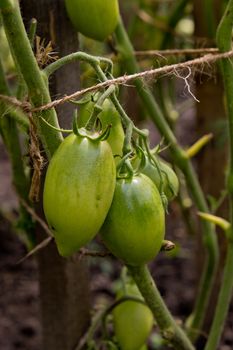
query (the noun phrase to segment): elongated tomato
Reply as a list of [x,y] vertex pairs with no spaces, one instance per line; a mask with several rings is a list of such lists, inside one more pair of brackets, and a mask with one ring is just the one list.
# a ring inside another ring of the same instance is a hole
[[117,24],[119,17],[119,11],[118,0],[65,0],[67,12],[72,23],[75,28],[81,33],[86,36],[96,40],[102,41],[106,39],[114,30]]
[[86,137],[82,137],[72,134],[64,140],[55,153],[49,165],[47,172],[45,181],[43,202],[45,215],[50,227],[52,228],[59,252],[63,256],[68,256],[77,251],[94,237],[103,223],[109,209],[113,196],[115,184],[115,165],[110,146],[106,141],[94,141]]
[[164,237],[164,211],[158,190],[151,180],[146,176],[141,174],[127,179],[121,179],[117,180],[113,201],[103,226],[101,229],[101,234],[104,242],[112,253],[129,265],[140,265],[148,262],[154,258],[159,251]]

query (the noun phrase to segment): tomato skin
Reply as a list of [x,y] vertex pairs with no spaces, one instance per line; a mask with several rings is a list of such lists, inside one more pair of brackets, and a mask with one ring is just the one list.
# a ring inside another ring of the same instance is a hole
[[[144,349],[144,345],[148,338],[152,329],[153,325],[153,315],[150,309],[145,305],[136,301],[128,300],[123,302],[114,308],[113,313],[113,322],[116,338],[122,350],[133,350]],[[125,295],[130,296],[136,297],[142,300],[143,299],[136,285],[135,284],[126,285],[126,290],[124,293],[118,294],[118,297],[121,297]]]
[[113,201],[103,226],[100,231],[104,243],[113,254],[122,260],[127,264],[137,266],[148,262],[154,258],[159,251],[164,237],[165,224],[164,211],[159,192],[154,184],[147,176],[140,174],[128,179],[117,179]]
[[[112,103],[107,98],[102,105],[103,109],[98,116],[102,126],[103,131],[107,126],[111,125],[111,129],[110,134],[107,140],[112,150],[113,155],[122,156],[122,150],[124,142],[124,131],[122,126],[120,117],[118,113]],[[94,102],[88,102],[88,103],[81,105],[78,116],[78,123],[79,127],[84,127],[86,124],[90,116],[94,106]],[[120,159],[119,157],[116,157],[116,161]]]
[[63,256],[68,256],[77,251],[94,237],[103,223],[112,201],[115,185],[115,165],[111,150],[106,141],[95,141],[91,140],[86,137],[82,137],[71,134],[64,140],[55,153],[48,167],[45,181],[44,190],[43,203],[45,215],[49,225],[53,230],[59,253]]
[[118,0],[65,0],[66,9],[70,19],[74,27],[81,33],[86,36],[96,40],[102,41],[106,39],[109,35],[113,33],[118,22],[119,16],[119,9]]
[[[158,164],[160,168],[161,174],[163,181],[163,190],[168,200],[170,201],[176,197],[178,193],[179,189],[179,182],[177,177],[174,171],[168,162],[165,161],[161,158],[157,156],[158,162]],[[147,156],[146,155],[145,161],[145,165],[140,170],[140,172],[149,177],[159,190],[160,186],[160,176],[158,170],[156,166],[152,165]],[[133,166],[138,167],[140,160],[141,159],[135,158],[133,161]]]
[[[177,177],[175,173],[169,164],[160,158],[159,159],[159,165],[161,170],[161,174],[164,182],[164,192],[170,202],[177,194],[179,190],[179,182]],[[145,167],[140,171],[144,174],[150,178],[159,189],[160,183],[160,177],[158,171],[149,161],[147,157]]]

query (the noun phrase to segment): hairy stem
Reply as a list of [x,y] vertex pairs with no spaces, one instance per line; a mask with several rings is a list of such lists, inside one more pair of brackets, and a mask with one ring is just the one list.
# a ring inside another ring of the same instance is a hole
[[[135,82],[135,86],[150,116],[161,134],[169,145],[171,153],[175,163],[183,172],[193,198],[193,199],[199,211],[209,212],[208,207],[193,167],[185,152],[179,145],[174,135],[164,117],[151,92],[142,80],[136,78]],[[216,236],[213,226],[209,223],[202,221],[203,235],[203,243],[206,249],[207,255],[200,284],[196,304],[192,316],[191,328],[199,329],[201,327],[204,317],[212,287],[218,261],[218,248]],[[139,71],[138,65],[134,56],[134,51],[123,25],[122,21],[120,21],[116,29],[115,34],[118,51],[121,56],[122,63],[127,73],[132,74]]]

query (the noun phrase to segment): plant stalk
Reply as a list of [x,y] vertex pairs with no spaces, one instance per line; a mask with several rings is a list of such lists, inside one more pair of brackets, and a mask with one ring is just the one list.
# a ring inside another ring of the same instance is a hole
[[[16,121],[15,119],[18,115],[18,111],[14,111],[14,115],[9,107],[2,101],[0,104],[0,133],[4,142],[6,149],[8,153],[11,165],[12,171],[12,179],[13,185],[19,197],[28,202],[28,196],[30,184],[29,179],[26,175],[23,160],[22,152],[20,142],[19,134]],[[33,229],[33,225],[31,217],[27,212],[24,207],[20,204],[20,217],[19,221],[23,226],[26,231],[27,235],[27,244],[34,244],[35,239]],[[6,95],[10,95],[10,90],[6,81],[1,60],[0,61],[0,93]]]
[[127,266],[127,267],[139,289],[147,304],[151,310],[160,329],[163,337],[165,339],[176,349],[183,350],[194,350],[194,347],[183,330],[179,327],[170,313],[165,304],[154,282],[146,265],[141,266]]
[[[15,120],[11,116],[11,112],[8,112],[9,108],[4,102],[0,102],[0,132],[4,141],[6,147],[11,161],[12,169],[13,183],[16,190],[19,196],[26,200],[28,195],[29,187],[29,179],[26,177],[22,160],[22,156],[19,138],[17,127]],[[1,60],[0,61],[0,93],[6,95],[10,95],[10,91],[6,81]]]
[[48,79],[50,75],[51,75],[56,71],[65,65],[72,63],[72,62],[81,61],[88,63],[95,69],[96,65],[99,65],[101,62],[106,64],[109,71],[111,74],[112,68],[112,61],[106,58],[98,56],[93,56],[88,54],[84,52],[79,51],[68,55],[61,58],[45,67],[43,71],[46,75]]
[[[174,3],[174,6],[170,15],[167,22],[168,31],[164,34],[161,45],[161,50],[163,50],[168,47],[168,43],[170,42],[174,35],[174,33],[172,33],[172,31],[176,26],[177,24],[184,14],[184,10],[190,0],[179,0]],[[169,30],[170,28],[170,32]]]
[[[227,178],[227,184],[229,196],[231,227],[227,236],[228,240],[227,252],[224,269],[222,282],[217,304],[213,322],[211,328],[205,350],[210,350],[217,349],[227,314],[233,291],[233,74],[232,61],[230,60],[223,59],[221,63],[221,71],[225,89],[229,131],[229,170]],[[232,43],[233,13],[233,0],[229,0],[227,7],[218,27],[216,38],[218,49],[223,52],[231,49]]]

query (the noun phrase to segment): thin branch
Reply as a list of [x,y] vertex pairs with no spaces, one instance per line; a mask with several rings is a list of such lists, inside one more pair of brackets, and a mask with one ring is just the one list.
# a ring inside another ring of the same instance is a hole
[[53,235],[45,221],[37,215],[33,208],[28,205],[26,201],[21,198],[19,198],[20,201],[22,205],[32,217],[35,221],[37,221],[44,230],[45,232],[48,236],[53,238]]
[[[111,252],[107,251],[93,251],[83,247],[83,248],[80,249],[79,252],[78,258],[80,259],[84,256],[99,257],[114,257],[114,256]],[[173,242],[166,240],[164,240],[161,247],[160,251],[169,251],[174,249],[175,248],[175,244]]]
[[20,264],[30,257],[35,254],[39,251],[45,248],[53,239],[53,237],[48,237],[45,239],[37,245],[36,245],[34,249],[33,249],[27,254],[16,263],[17,265]]
[[92,251],[86,248],[82,248],[79,250],[79,254],[78,258],[80,259],[84,256],[98,257],[102,257],[113,256],[109,251]]

